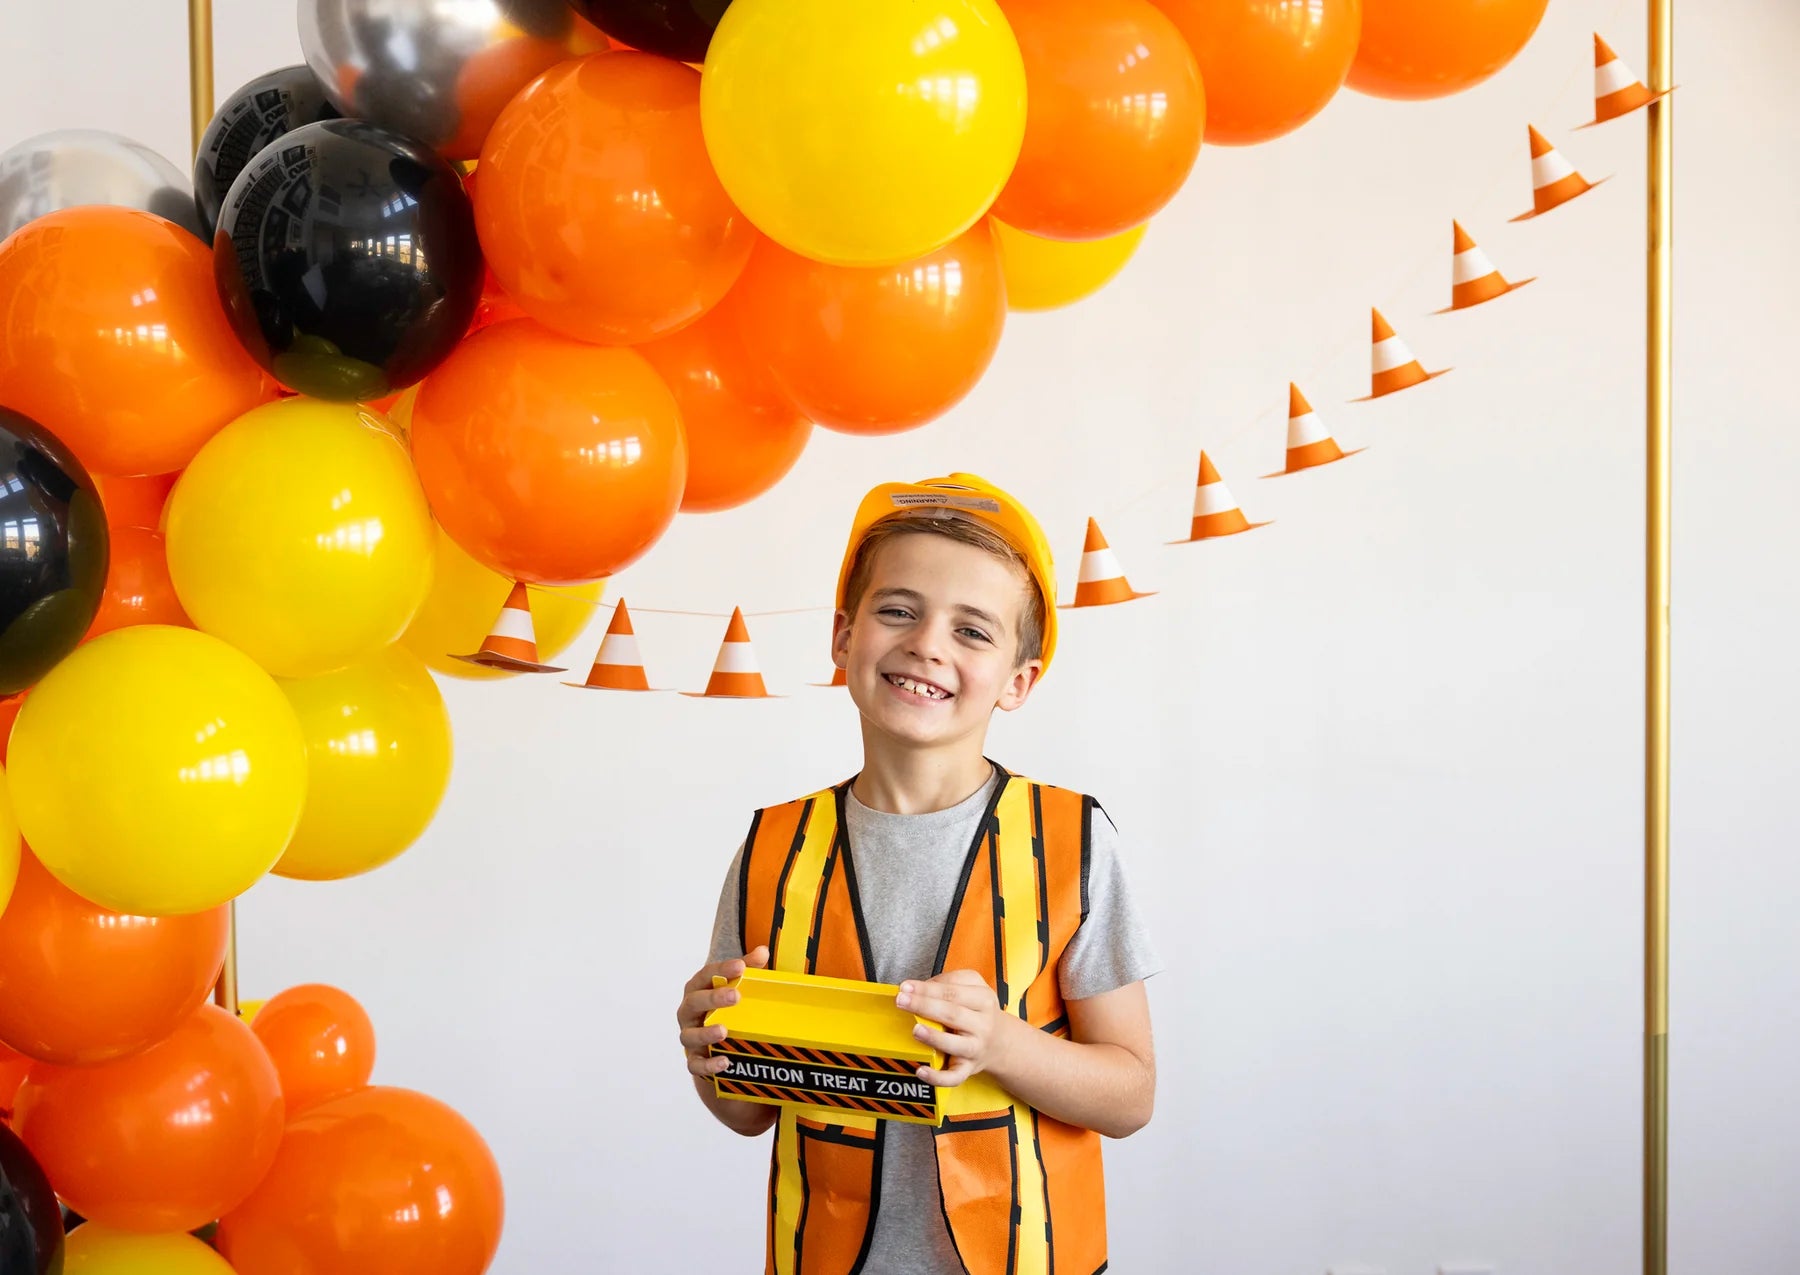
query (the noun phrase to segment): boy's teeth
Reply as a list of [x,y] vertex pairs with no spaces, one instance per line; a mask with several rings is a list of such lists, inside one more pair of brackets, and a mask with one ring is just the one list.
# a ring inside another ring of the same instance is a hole
[[938,691],[904,677],[897,676],[892,679],[896,685],[913,693],[936,699],[946,697],[946,693]]

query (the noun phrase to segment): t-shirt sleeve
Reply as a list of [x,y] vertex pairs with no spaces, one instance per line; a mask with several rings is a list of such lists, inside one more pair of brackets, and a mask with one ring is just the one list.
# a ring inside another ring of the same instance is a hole
[[1088,914],[1065,949],[1058,970],[1063,998],[1071,1000],[1091,998],[1150,977],[1164,969],[1143,917],[1134,900],[1120,853],[1120,837],[1109,816],[1096,805],[1092,813],[1088,892]]
[[740,930],[740,874],[745,849],[741,844],[732,860],[722,885],[712,930],[707,964],[733,959],[744,955]]

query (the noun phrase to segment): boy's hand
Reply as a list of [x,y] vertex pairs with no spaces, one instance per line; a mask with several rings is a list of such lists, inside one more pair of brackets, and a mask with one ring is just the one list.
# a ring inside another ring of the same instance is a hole
[[746,968],[766,968],[770,953],[766,946],[759,946],[745,956],[704,966],[686,984],[677,1012],[680,1041],[686,1057],[689,1072],[697,1077],[709,1079],[726,1070],[731,1060],[723,1057],[708,1057],[707,1048],[726,1038],[726,1028],[721,1025],[704,1026],[704,1019],[713,1009],[734,1004],[739,1000],[739,991],[731,986],[714,988],[712,981],[716,975],[733,981],[741,976]]
[[949,1055],[950,1065],[944,1070],[920,1067],[918,1077],[938,1087],[955,1087],[976,1073],[1003,1068],[1006,1049],[1020,1020],[1001,1011],[995,992],[981,975],[969,970],[948,971],[928,981],[903,982],[896,1003],[901,1008],[943,1025],[947,1030],[934,1030],[921,1024],[914,1028],[914,1037]]

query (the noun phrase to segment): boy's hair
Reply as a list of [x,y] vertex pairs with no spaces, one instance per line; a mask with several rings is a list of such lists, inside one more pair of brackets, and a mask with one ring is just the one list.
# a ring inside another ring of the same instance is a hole
[[869,586],[876,552],[883,543],[901,535],[934,534],[980,549],[1010,564],[1024,577],[1026,599],[1019,626],[1015,663],[1019,665],[1042,657],[1045,622],[1045,602],[1031,576],[1025,557],[1003,536],[981,521],[944,509],[918,509],[889,515],[872,524],[857,545],[845,586],[845,610],[853,619]]

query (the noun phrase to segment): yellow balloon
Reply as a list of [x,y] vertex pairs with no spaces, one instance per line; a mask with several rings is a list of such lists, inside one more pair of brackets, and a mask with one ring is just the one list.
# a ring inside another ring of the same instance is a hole
[[1144,235],[1147,223],[1113,236],[1090,241],[1066,242],[1030,235],[990,217],[1007,290],[1008,308],[1015,311],[1040,311],[1060,307],[1094,294],[1118,274],[1136,251]]
[[168,502],[167,559],[176,594],[196,626],[237,646],[279,677],[304,677],[326,673],[372,655],[401,636],[430,588],[433,537],[428,507],[407,453],[386,420],[360,406],[295,398],[258,407],[225,427],[204,446],[180,478]]
[[4,768],[0,766],[0,914],[5,911],[15,885],[20,864],[20,836]]
[[1007,180],[1019,155],[1025,124],[1026,90],[1022,56],[995,0],[733,0],[710,42],[702,76],[701,115],[706,148],[727,193],[759,229],[795,253],[836,265],[883,265],[924,256],[962,233],[984,214]]
[[141,1234],[118,1230],[88,1220],[70,1232],[64,1244],[63,1275],[233,1275],[233,1267],[206,1243],[185,1233]]
[[238,1006],[238,1015],[241,1021],[247,1026],[253,1025],[255,1018],[266,1003],[266,999],[254,999],[250,1000],[240,1000]]
[[404,390],[388,412],[387,417],[397,434],[403,446],[407,447],[410,453],[410,435],[414,406],[424,383],[420,382]]
[[[511,588],[506,578],[476,561],[439,528],[436,541],[436,565],[430,592],[400,643],[438,673],[473,680],[488,680],[519,675],[475,665],[452,657],[475,652],[498,618]],[[603,581],[569,586],[528,587],[539,659],[547,662],[567,648],[582,632],[594,616],[603,588]]]
[[437,685],[419,658],[393,645],[368,660],[316,678],[282,681],[281,687],[295,711],[307,743],[309,772],[306,801],[297,830],[273,872],[281,876],[311,880],[333,880],[360,874],[392,860],[415,841],[432,819],[448,784],[452,752],[450,720]]
[[272,866],[286,847],[301,814],[307,777],[305,740],[293,710],[274,679],[243,653],[205,632],[145,624],[114,631],[80,646],[37,685],[21,707],[9,747],[11,790],[20,832],[46,868],[69,889],[110,910],[141,915],[185,914],[214,907],[244,892]]

